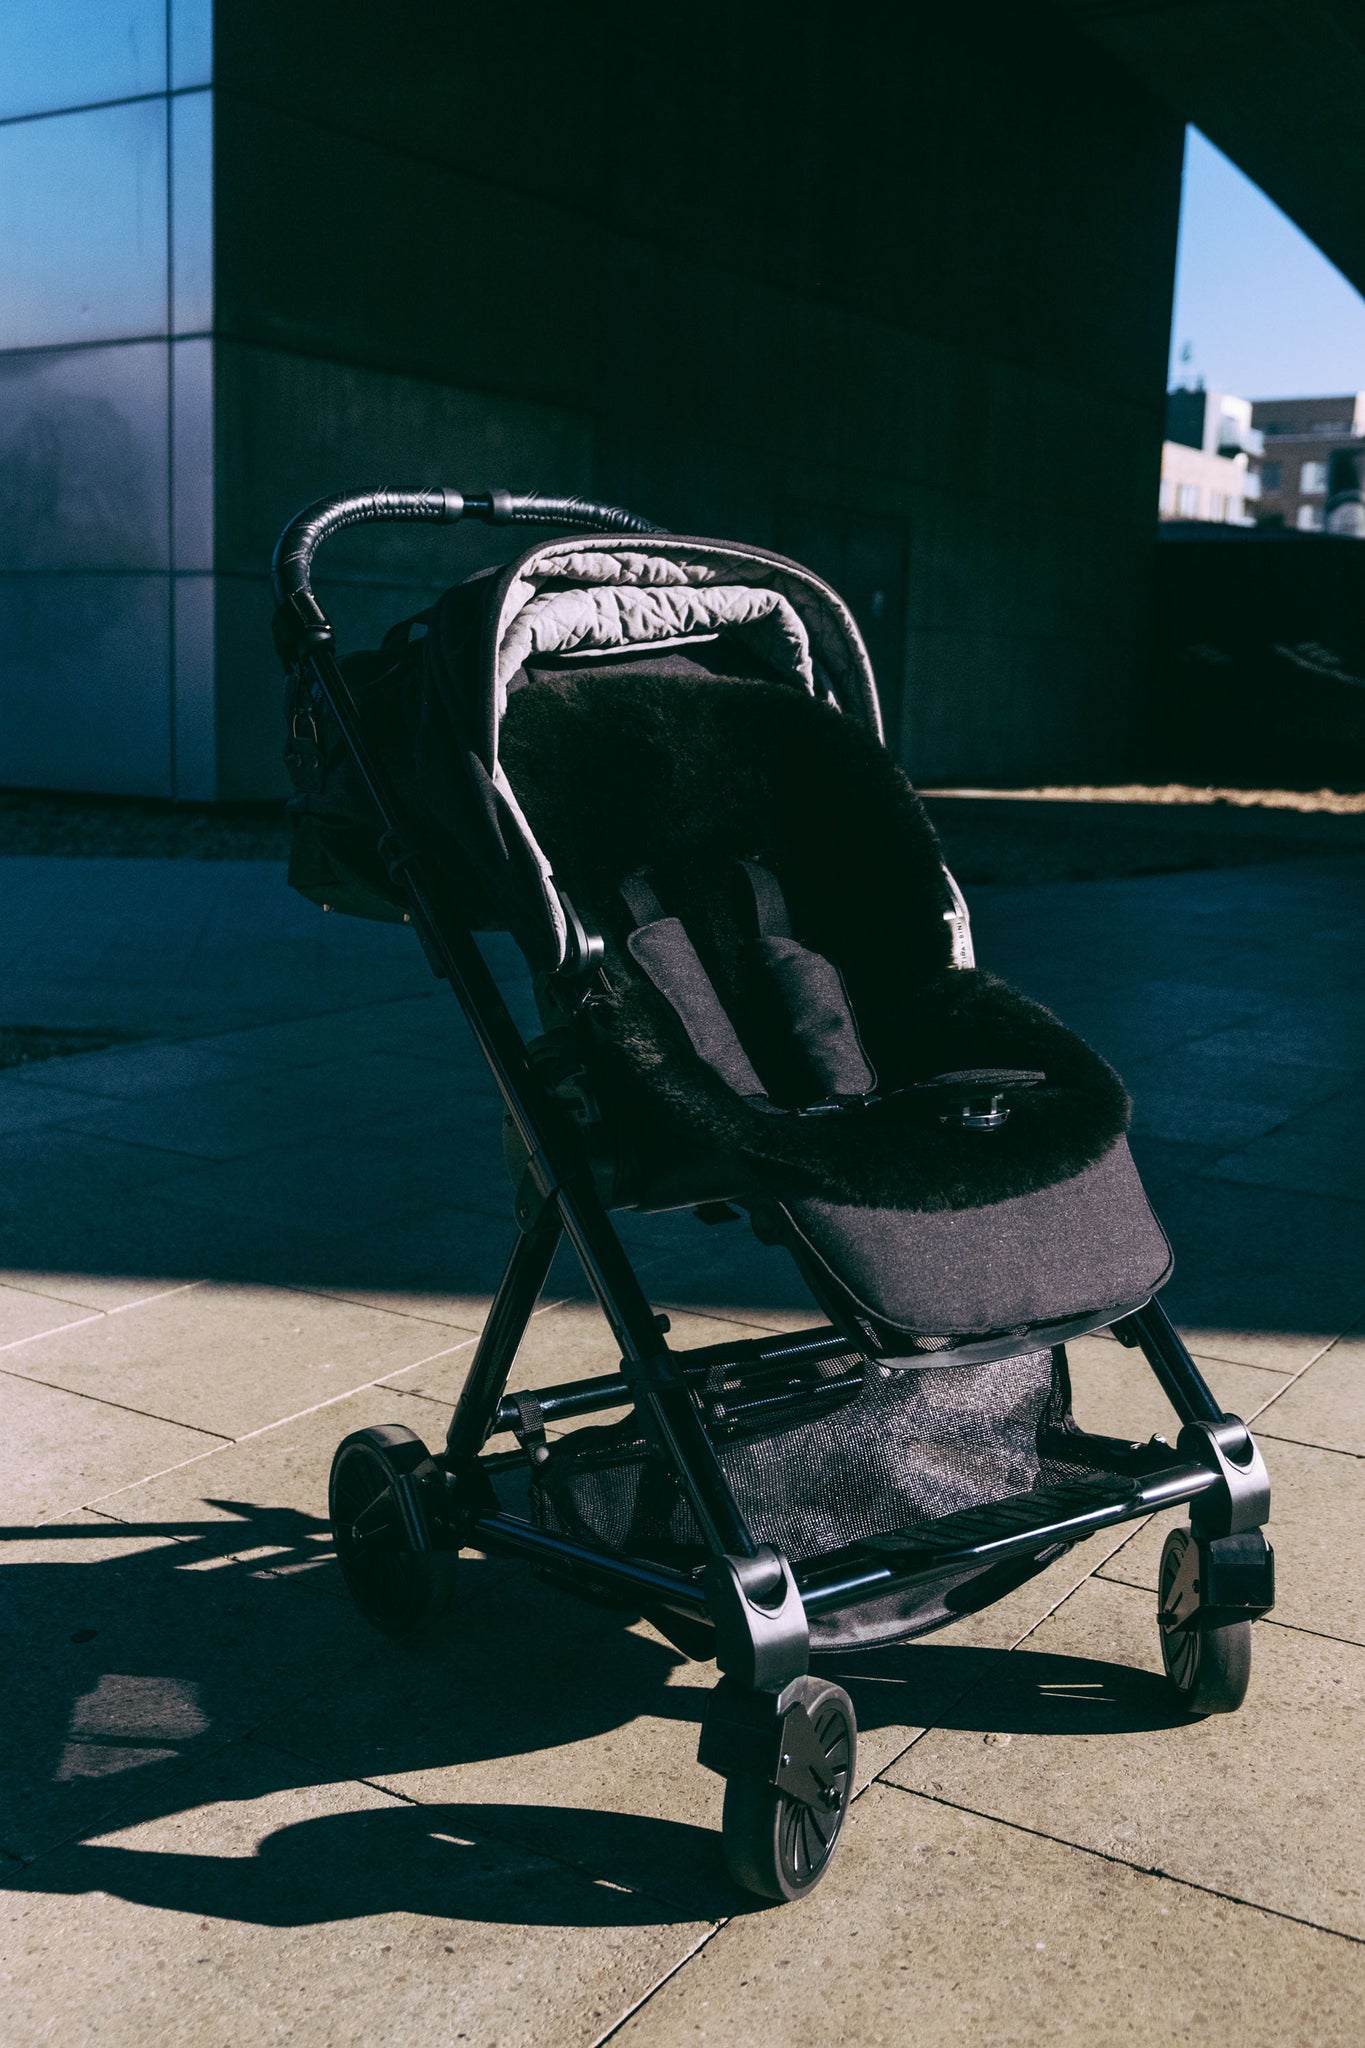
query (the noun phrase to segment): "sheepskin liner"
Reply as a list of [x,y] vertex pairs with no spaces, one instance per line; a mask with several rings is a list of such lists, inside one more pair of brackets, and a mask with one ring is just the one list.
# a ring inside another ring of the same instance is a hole
[[[1102,1156],[1127,1126],[1128,1098],[1110,1067],[1047,1011],[989,974],[951,966],[952,898],[934,832],[907,779],[879,746],[851,720],[784,681],[764,680],[747,650],[733,650],[716,647],[586,668],[531,667],[509,703],[503,734],[504,769],[562,889],[604,937],[609,994],[591,1009],[595,1077],[642,1159],[727,1161],[733,1195],[785,1193],[895,1209],[959,1209],[1000,1202],[1072,1177]],[[990,1134],[944,1128],[918,1099],[903,1096],[851,1114],[808,1117],[767,1112],[732,1092],[695,1053],[675,1012],[626,950],[634,921],[619,890],[624,879],[645,867],[667,912],[681,918],[746,1048],[763,1047],[764,1005],[735,879],[739,859],[756,860],[779,878],[797,939],[837,964],[883,1092],[964,1068],[1041,1069],[1045,1084],[1013,1095],[1009,1123]]]

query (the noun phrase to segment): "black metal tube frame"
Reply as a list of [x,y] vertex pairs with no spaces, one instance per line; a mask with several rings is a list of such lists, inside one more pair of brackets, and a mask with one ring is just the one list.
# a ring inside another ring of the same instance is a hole
[[[712,1554],[751,1558],[757,1548],[736,1505],[687,1379],[711,1366],[831,1357],[850,1348],[833,1328],[692,1354],[687,1364],[671,1351],[594,1186],[578,1136],[545,1093],[529,1063],[526,1048],[470,930],[440,904],[406,843],[403,826],[333,650],[333,630],[310,588],[311,557],[320,541],[347,524],[395,518],[449,522],[468,515],[509,522],[541,520],[618,532],[658,530],[615,508],[491,492],[477,498],[438,489],[322,500],[292,522],[275,553],[277,635],[287,659],[306,668],[345,737],[396,858],[392,872],[408,894],[414,923],[436,971],[453,988],[528,1159],[527,1177],[538,1199],[512,1249],[449,1429],[443,1464],[455,1489],[472,1460],[492,1468],[521,1462],[521,1453],[479,1457],[490,1434],[514,1426],[515,1407],[503,1397],[515,1355],[560,1242],[570,1242],[621,1352],[621,1374],[547,1389],[537,1397],[547,1418],[631,1404],[675,1470]],[[888,1560],[858,1546],[806,1563],[796,1576],[804,1605],[812,1615],[900,1588],[924,1586],[1011,1558],[1041,1554],[1108,1526],[1202,1495],[1223,1483],[1216,1466],[1184,1457],[1164,1461],[1147,1451],[1129,1497],[1031,1525],[983,1546]],[[707,1599],[697,1580],[655,1564],[594,1549],[496,1509],[466,1517],[462,1540],[491,1552],[529,1559],[567,1576],[578,1575],[680,1613],[705,1614]],[[1208,1424],[1227,1419],[1158,1301],[1153,1300],[1112,1326],[1122,1343],[1140,1346],[1183,1423]]]

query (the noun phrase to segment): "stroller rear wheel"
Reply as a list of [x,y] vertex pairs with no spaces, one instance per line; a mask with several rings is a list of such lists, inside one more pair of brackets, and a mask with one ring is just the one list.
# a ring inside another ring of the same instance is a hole
[[735,1774],[726,1779],[722,1826],[724,1857],[731,1877],[746,1889],[769,1900],[792,1901],[807,1895],[818,1884],[834,1854],[853,1789],[856,1755],[856,1721],[851,1701],[841,1687],[809,1678],[804,1705],[834,1778],[828,1807],[814,1808],[759,1778]]
[[329,1509],[336,1552],[350,1594],[371,1625],[394,1638],[410,1637],[441,1615],[453,1594],[456,1554],[433,1547],[418,1474],[432,1463],[425,1446],[415,1434],[401,1425],[376,1425],[344,1438],[333,1458],[329,1487]]
[[1248,1689],[1251,1661],[1251,1623],[1245,1620],[1203,1629],[1196,1626],[1175,1629],[1166,1625],[1165,1617],[1173,1610],[1177,1587],[1191,1544],[1197,1541],[1189,1528],[1176,1528],[1168,1534],[1163,1548],[1159,1576],[1159,1612],[1162,1654],[1167,1676],[1183,1708],[1193,1716],[1235,1712],[1241,1705]]

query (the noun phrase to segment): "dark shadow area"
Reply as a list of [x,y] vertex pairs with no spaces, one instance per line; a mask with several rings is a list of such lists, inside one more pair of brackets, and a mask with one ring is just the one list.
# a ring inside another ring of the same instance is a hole
[[1019,798],[941,794],[924,798],[954,874],[963,886],[1088,882],[1305,859],[1365,848],[1365,811],[1341,812],[1187,801],[1152,799],[1107,800],[1103,791],[1078,786],[1073,796]]
[[[71,1893],[99,1890],[136,1903],[265,1926],[300,1927],[399,1912],[435,1918],[532,1926],[645,1926],[724,1917],[762,1909],[761,1902],[729,1882],[719,1868],[719,1841],[712,1832],[680,1822],[574,1808],[476,1805],[397,1805],[333,1815],[278,1828],[251,1857],[158,1853],[83,1843],[64,1856],[47,1889]],[[667,1871],[705,1861],[717,1867],[711,1879],[698,1879],[686,1903],[590,1875],[593,1870],[645,1862]],[[508,1854],[508,1844],[529,1833],[537,1839],[535,1854]]]
[[[631,1616],[580,1604],[514,1567],[464,1559],[457,1605],[429,1646],[415,1650],[376,1638],[355,1615],[333,1572],[324,1524],[295,1510],[211,1502],[231,1519],[5,1529],[0,1538],[42,1544],[53,1560],[13,1564],[0,1577],[6,1638],[20,1647],[3,1681],[4,1769],[3,1876],[25,1888],[108,1891],[135,1901],[272,1925],[298,1925],[397,1910],[536,1924],[634,1924],[730,1914],[750,1904],[725,1879],[714,1829],[583,1802],[595,1773],[630,1807],[672,1802],[679,1772],[695,1771],[695,1738],[715,1671],[628,1627]],[[1174,1724],[1164,1685],[1150,1674],[1080,1659],[919,1643],[818,1664],[850,1689],[863,1731],[928,1725],[1041,1734],[1119,1734]],[[61,1844],[213,1805],[283,1794],[315,1809],[271,1833],[251,1857]],[[507,1759],[527,1799],[387,1807],[357,1779],[423,1798],[422,1774]],[[63,1552],[92,1541],[144,1545],[130,1554],[63,1563]],[[620,1739],[642,1718],[662,1725],[641,1743]],[[365,1810],[317,1814],[316,1807],[359,1799]],[[587,1758],[574,1745],[616,1737]],[[562,1769],[564,1800],[543,1796]],[[704,1779],[697,1796],[715,1806],[715,1787]]]

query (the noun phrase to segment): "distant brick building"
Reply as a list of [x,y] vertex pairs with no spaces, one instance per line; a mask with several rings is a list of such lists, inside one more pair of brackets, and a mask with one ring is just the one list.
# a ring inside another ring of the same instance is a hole
[[1333,451],[1357,442],[1365,446],[1365,391],[1338,396],[1257,400],[1252,407],[1253,424],[1264,436],[1264,457],[1260,466],[1261,494],[1257,512],[1257,524],[1321,531],[1327,497],[1329,462]]

